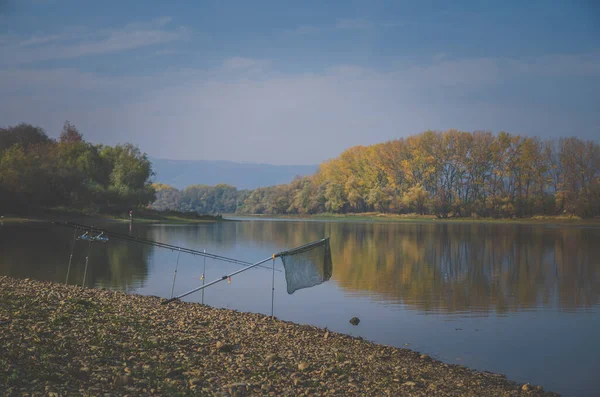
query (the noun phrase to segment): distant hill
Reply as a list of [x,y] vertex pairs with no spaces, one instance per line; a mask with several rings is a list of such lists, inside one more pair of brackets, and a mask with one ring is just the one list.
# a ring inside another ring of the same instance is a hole
[[317,170],[319,165],[276,165],[252,163],[242,163],[227,161],[181,160],[174,160],[150,158],[156,175],[154,181],[164,183],[180,189],[190,185],[199,184],[214,185],[222,183],[237,187],[239,189],[254,189],[258,187],[272,186],[291,182],[295,176],[304,176],[314,174]]

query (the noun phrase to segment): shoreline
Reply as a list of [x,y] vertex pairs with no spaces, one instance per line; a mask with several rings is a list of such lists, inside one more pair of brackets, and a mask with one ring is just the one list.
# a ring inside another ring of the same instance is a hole
[[[67,219],[73,219],[93,221],[128,223],[132,220],[126,216],[120,216],[112,214],[102,213],[88,213],[77,211],[50,210],[28,215],[4,215],[0,216],[0,223],[4,222],[8,223],[39,222],[44,222],[61,221]],[[166,212],[162,213],[157,211],[140,210],[134,213],[133,223],[138,223],[149,224],[153,223],[166,224],[200,224],[224,222],[231,222],[231,220],[223,219],[221,216],[188,214],[172,212]]]
[[[432,215],[374,213],[338,214],[329,213],[306,215],[245,214],[201,215],[193,213],[162,212],[150,210],[138,210],[132,222],[147,224],[155,223],[166,224],[200,224],[249,220],[272,219],[276,220],[358,222],[412,223],[433,224],[481,224],[578,226],[600,226],[600,218],[584,218],[564,216],[537,216],[529,218],[475,218],[471,217],[439,218]],[[28,215],[0,215],[0,223],[31,222],[43,222],[61,220],[68,218],[95,221],[129,223],[129,217],[105,213],[88,213],[77,211],[49,210],[44,212]]]
[[512,382],[502,375],[472,370],[458,365],[444,363],[408,349],[375,344],[358,338],[307,325],[302,325],[271,318],[262,314],[248,313],[179,301],[164,306],[162,298],[2,276],[0,282],[0,346],[4,352],[0,360],[0,389],[11,395],[19,395],[23,392],[62,396],[71,394],[100,395],[107,392],[116,395],[311,395],[391,395],[465,395],[480,396],[557,395],[537,386]]
[[525,225],[545,225],[576,226],[600,226],[600,219],[593,218],[588,219],[576,217],[560,216],[539,216],[528,218],[516,218],[512,219],[504,218],[476,218],[470,217],[442,218],[438,218],[432,215],[400,214],[368,213],[346,214],[336,214],[328,213],[326,214],[300,215],[280,215],[258,214],[224,214],[225,216],[243,219],[246,218],[293,220],[310,221],[308,220],[321,221],[337,221],[341,222],[364,221],[371,221],[397,223],[418,223],[441,224],[467,224],[471,223],[492,224]]

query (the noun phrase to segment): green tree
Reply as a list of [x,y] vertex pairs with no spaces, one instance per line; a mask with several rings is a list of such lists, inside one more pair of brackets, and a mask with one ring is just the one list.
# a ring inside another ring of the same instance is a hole
[[100,155],[104,163],[105,170],[109,176],[109,183],[105,199],[105,203],[108,209],[122,211],[134,207],[144,206],[155,200],[155,192],[151,184],[150,179],[154,174],[152,170],[151,163],[148,159],[146,153],[141,153],[139,149],[130,143],[119,145],[113,147],[108,146],[101,148]]

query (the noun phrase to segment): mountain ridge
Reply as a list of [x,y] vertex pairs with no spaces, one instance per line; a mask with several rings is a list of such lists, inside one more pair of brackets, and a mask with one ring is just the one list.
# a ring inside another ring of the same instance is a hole
[[240,162],[225,160],[179,160],[150,157],[155,174],[154,181],[172,186],[180,190],[188,186],[202,184],[206,185],[227,184],[240,189],[254,189],[260,187],[277,185],[291,182],[297,176],[304,176],[314,174],[317,170],[319,165],[276,165],[264,163]]

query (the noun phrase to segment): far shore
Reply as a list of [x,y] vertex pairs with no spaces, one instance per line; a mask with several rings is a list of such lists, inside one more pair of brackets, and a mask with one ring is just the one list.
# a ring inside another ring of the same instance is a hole
[[484,223],[507,224],[525,224],[572,225],[579,225],[600,226],[600,218],[581,218],[577,216],[560,215],[558,216],[537,216],[526,218],[492,218],[470,217],[459,217],[439,218],[434,215],[404,214],[399,214],[377,213],[372,212],[370,213],[360,213],[338,214],[331,213],[294,215],[252,214],[225,214],[226,217],[245,218],[281,219],[298,220],[319,220],[352,221],[364,221],[422,223]]
[[285,215],[279,214],[239,214],[235,213],[212,215],[208,214],[186,213],[175,211],[160,211],[145,209],[135,209],[133,219],[129,218],[127,213],[120,214],[110,213],[90,213],[82,211],[59,209],[49,209],[26,215],[0,214],[0,222],[12,223],[29,222],[37,222],[72,219],[106,222],[121,222],[125,223],[133,221],[137,223],[184,224],[212,223],[233,221],[231,218],[248,219],[312,220],[321,221],[361,222],[424,223],[438,224],[449,223],[478,223],[528,225],[588,226],[600,226],[600,218],[581,218],[577,216],[562,215],[550,216],[537,216],[525,218],[493,218],[471,217],[457,217],[439,218],[433,215],[376,213],[377,212],[338,214],[334,213]]

